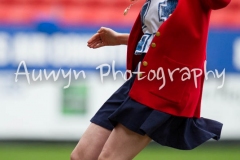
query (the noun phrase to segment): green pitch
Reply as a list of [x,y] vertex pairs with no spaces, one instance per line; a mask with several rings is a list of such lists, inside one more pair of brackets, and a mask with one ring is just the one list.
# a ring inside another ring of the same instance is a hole
[[[134,160],[240,160],[240,146],[235,144],[235,145],[228,144],[214,145],[203,145],[198,148],[191,151],[182,151],[152,144],[142,151]],[[0,143],[0,160],[69,160],[70,154],[75,145],[76,144],[57,143],[59,144],[39,143],[25,143],[27,144],[19,143],[10,143],[12,144],[6,143]],[[218,142],[213,144],[219,144]]]

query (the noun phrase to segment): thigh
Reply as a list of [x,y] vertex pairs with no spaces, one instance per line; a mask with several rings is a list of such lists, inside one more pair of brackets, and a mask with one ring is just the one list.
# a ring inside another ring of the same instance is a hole
[[128,129],[119,123],[113,130],[105,144],[101,153],[99,157],[99,160],[130,160],[134,158],[140,151],[148,145],[151,140],[151,138],[150,138],[146,135],[143,136]]
[[73,151],[71,155],[71,160],[94,160],[98,159],[98,157],[103,147],[111,132],[111,130],[108,130],[104,128],[93,123],[91,123],[81,138],[77,145]]

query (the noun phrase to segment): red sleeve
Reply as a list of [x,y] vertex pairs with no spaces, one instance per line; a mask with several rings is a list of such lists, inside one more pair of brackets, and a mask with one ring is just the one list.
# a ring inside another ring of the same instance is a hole
[[215,9],[220,9],[225,7],[229,4],[231,0],[201,0],[206,7],[210,9],[217,10]]

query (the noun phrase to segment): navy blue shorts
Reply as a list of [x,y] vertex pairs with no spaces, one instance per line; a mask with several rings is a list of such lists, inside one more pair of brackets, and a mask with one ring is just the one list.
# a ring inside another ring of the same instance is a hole
[[136,76],[137,75],[133,75],[130,79],[123,84],[102,106],[93,117],[91,120],[91,122],[107,129],[112,130],[119,123],[123,125],[130,130],[135,132],[141,135],[147,135],[153,140],[158,143],[162,145],[171,147],[179,149],[188,150],[192,149],[212,138],[216,140],[220,139],[222,124],[216,121],[204,118],[189,118],[173,116],[172,115],[155,110],[143,105],[132,99],[128,95],[130,89]]

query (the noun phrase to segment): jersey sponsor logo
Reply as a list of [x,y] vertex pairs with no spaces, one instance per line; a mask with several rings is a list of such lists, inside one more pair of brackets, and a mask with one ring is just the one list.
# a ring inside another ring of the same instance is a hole
[[135,54],[140,54],[146,52],[145,49],[146,51],[146,47],[148,42],[152,35],[152,34],[145,33],[142,37],[138,43],[137,47],[136,48]]
[[170,14],[172,14],[176,7],[178,2],[178,0],[167,0],[163,2],[161,2],[159,3],[158,8],[158,12],[159,22],[163,22],[167,20],[168,17],[169,19]]
[[151,0],[147,0],[145,4],[144,4],[140,13],[141,17],[142,27],[143,29],[147,27],[146,26],[144,23],[144,20],[146,16],[150,6],[151,2]]

